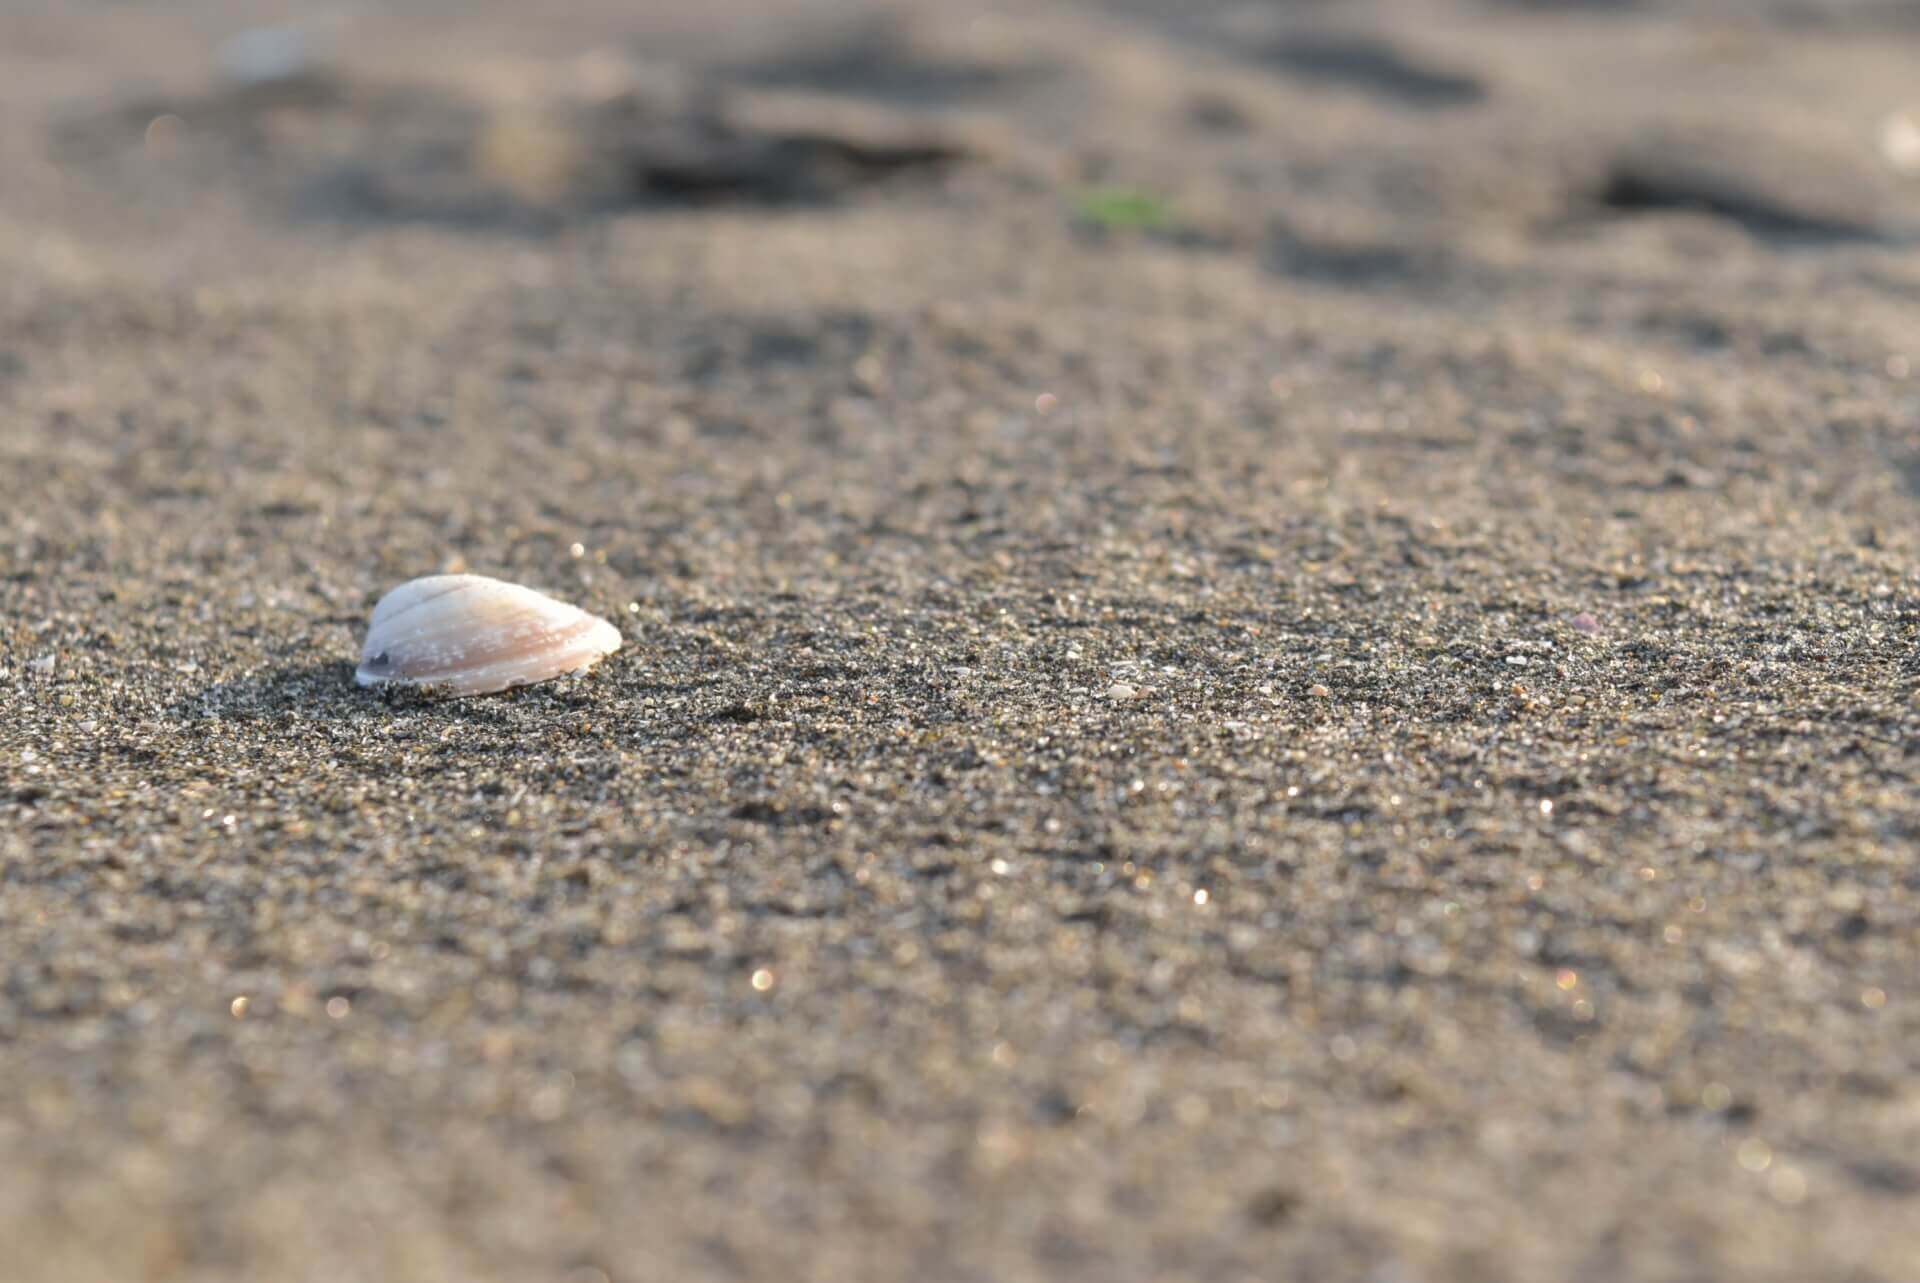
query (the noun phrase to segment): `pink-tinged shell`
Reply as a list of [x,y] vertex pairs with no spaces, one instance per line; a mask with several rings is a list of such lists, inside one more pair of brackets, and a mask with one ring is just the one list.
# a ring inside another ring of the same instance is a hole
[[362,686],[400,684],[429,687],[456,696],[480,695],[544,681],[585,668],[619,648],[622,637],[611,623],[531,589],[479,575],[434,575],[413,580],[388,592],[375,606],[355,680]]

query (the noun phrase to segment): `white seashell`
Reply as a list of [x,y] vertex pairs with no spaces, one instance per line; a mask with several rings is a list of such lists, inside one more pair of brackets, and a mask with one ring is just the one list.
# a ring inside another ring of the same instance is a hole
[[585,668],[619,648],[622,638],[612,624],[529,588],[481,576],[460,574],[428,576],[410,581],[390,591],[375,605],[355,680],[361,685],[396,684],[427,686],[458,696],[485,694],[544,681]]

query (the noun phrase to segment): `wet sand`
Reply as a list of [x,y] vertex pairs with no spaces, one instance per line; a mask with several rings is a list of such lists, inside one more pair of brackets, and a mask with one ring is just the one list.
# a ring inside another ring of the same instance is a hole
[[[54,1281],[1215,1280],[1909,1280],[1920,1257],[1920,705],[1920,228],[1918,22],[1896,4],[1011,5],[928,4],[876,12],[765,3],[366,11],[307,6],[304,72],[241,85],[214,60],[242,5],[11,11],[0,22],[0,1279]],[[477,701],[357,689],[351,671],[372,602],[404,578],[455,568],[526,582],[616,621],[626,646],[586,676]]]

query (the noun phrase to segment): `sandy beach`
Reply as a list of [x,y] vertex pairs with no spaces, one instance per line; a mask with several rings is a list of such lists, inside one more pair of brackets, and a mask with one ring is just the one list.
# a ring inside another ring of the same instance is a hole
[[[4,1283],[900,1283],[1354,1280],[1370,1283],[1909,1283],[1920,1271],[1920,15],[1888,2],[898,3],[283,5],[7,5],[0,15],[0,1280]],[[353,683],[372,603],[401,581],[450,570],[523,582],[613,621],[625,645],[592,672],[494,697],[454,701]]]

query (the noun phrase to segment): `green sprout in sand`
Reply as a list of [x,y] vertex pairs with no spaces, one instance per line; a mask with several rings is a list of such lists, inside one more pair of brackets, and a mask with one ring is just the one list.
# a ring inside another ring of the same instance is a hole
[[1177,221],[1173,208],[1167,201],[1151,192],[1135,188],[1112,186],[1085,189],[1076,194],[1073,207],[1077,217],[1087,223],[1109,231],[1166,231],[1174,227]]

